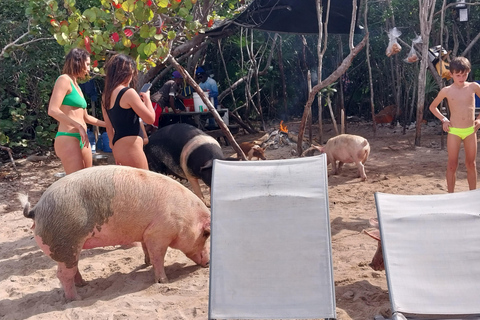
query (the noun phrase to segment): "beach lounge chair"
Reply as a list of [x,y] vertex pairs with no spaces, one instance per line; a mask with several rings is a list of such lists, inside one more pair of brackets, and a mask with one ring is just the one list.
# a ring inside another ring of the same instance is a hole
[[209,319],[307,319],[336,318],[334,285],[332,263],[326,163],[325,155],[312,157],[284,160],[254,161],[226,161],[214,160],[211,204],[212,212],[212,228],[210,262]]
[[[393,319],[480,319],[480,190],[434,195],[398,195],[375,193],[376,203],[387,279]],[[376,320],[384,318],[380,316],[375,316]]]

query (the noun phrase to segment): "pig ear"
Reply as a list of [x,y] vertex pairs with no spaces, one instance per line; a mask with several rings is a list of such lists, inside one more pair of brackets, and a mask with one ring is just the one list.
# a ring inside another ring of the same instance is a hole
[[205,164],[205,165],[200,168],[200,171],[207,169],[208,169],[212,168],[213,164],[213,160],[208,160]]

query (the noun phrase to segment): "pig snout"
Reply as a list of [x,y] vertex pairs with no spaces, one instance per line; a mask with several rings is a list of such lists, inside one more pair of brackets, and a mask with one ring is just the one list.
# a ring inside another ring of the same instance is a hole
[[186,256],[197,264],[205,268],[208,267],[209,267],[210,256],[208,251],[206,250],[202,251],[202,252],[189,255]]
[[205,184],[209,187],[211,187],[212,176],[213,168],[213,160],[208,160],[200,169],[200,177]]
[[383,254],[382,250],[381,241],[378,241],[378,244],[377,249],[371,262],[369,265],[373,270],[377,271],[381,271],[385,269],[384,262]]
[[378,221],[376,218],[373,218],[369,219],[369,224],[374,228],[369,230],[364,230],[365,235],[366,234],[377,241],[377,249],[371,262],[369,265],[373,270],[377,271],[381,271],[385,269],[384,265],[384,261],[382,249],[380,231],[378,227],[379,225]]

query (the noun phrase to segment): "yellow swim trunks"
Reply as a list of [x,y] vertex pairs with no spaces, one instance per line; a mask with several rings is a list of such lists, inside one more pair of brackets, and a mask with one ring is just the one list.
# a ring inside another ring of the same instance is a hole
[[449,127],[449,134],[453,134],[459,137],[463,140],[470,135],[474,133],[474,131],[475,127],[473,126],[466,128],[461,128]]

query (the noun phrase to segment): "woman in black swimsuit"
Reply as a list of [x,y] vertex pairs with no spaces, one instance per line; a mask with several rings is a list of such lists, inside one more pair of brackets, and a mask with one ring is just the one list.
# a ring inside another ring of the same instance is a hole
[[122,54],[118,54],[109,59],[105,66],[106,75],[105,86],[103,97],[104,118],[106,123],[107,132],[115,160],[117,164],[130,166],[139,168],[148,169],[148,163],[143,150],[143,134],[141,120],[148,124],[153,124],[155,117],[155,113],[150,98],[150,91],[137,93],[133,88],[136,84],[137,80],[137,69],[135,61],[129,56]]

